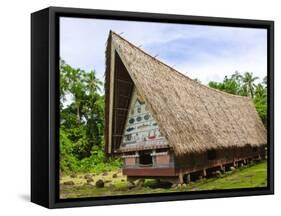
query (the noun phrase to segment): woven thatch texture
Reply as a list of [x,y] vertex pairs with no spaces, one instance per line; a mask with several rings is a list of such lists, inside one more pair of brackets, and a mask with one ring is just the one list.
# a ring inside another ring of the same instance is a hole
[[178,72],[172,68],[150,56],[115,33],[111,32],[109,37],[111,48],[116,50],[127,69],[137,89],[146,102],[151,111],[158,122],[165,136],[177,155],[181,155],[192,152],[199,152],[214,148],[235,147],[241,147],[248,144],[254,146],[267,144],[266,131],[260,119],[250,98],[232,95],[210,88],[199,83]]

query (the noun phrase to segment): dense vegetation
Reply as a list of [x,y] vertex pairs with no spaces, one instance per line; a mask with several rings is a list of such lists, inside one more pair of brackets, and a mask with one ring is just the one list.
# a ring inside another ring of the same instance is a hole
[[96,78],[95,71],[91,71],[87,72],[83,70],[73,68],[62,60],[60,66],[60,168],[62,172],[74,172],[97,171],[95,172],[110,170],[113,168],[122,166],[120,160],[106,158],[104,152],[103,132],[104,128],[104,96],[101,91],[102,87],[102,82]]
[[[104,152],[104,106],[103,83],[97,79],[95,71],[86,71],[73,68],[62,60],[60,66],[60,169],[62,173],[79,172],[93,172],[97,173],[101,172],[114,170],[121,167],[121,159],[107,158]],[[267,92],[266,77],[262,83],[254,84],[258,78],[247,72],[243,76],[237,72],[230,77],[226,76],[222,82],[209,82],[209,86],[232,94],[247,96],[251,97],[261,118],[265,125],[267,120]]]
[[243,75],[238,72],[235,72],[234,74],[229,77],[225,76],[223,82],[215,82],[211,81],[208,85],[213,88],[215,88],[228,93],[238,95],[251,97],[255,105],[257,111],[265,126],[266,126],[267,122],[267,77],[264,77],[262,82],[257,84],[256,80],[260,79],[252,74],[254,73],[246,72]]

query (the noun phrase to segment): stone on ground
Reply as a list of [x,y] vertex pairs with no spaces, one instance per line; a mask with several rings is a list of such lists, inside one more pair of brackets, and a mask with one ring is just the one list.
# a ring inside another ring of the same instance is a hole
[[85,179],[92,178],[92,175],[91,174],[88,174],[84,175],[84,177]]
[[93,182],[95,181],[91,178],[87,178],[86,180],[88,184],[92,182]]
[[78,176],[74,173],[69,176],[72,178],[76,178]]
[[103,188],[104,187],[104,183],[103,180],[99,179],[96,183],[97,184],[95,184],[97,188]]
[[76,184],[72,181],[67,181],[62,184],[66,185],[72,185]]

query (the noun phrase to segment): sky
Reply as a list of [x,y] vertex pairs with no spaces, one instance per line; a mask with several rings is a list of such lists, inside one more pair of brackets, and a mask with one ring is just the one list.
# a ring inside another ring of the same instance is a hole
[[137,46],[141,46],[144,51],[160,60],[193,79],[198,78],[202,83],[207,85],[210,81],[221,82],[226,75],[229,76],[237,71],[241,73],[250,72],[259,77],[261,82],[267,73],[267,33],[265,29],[244,28],[178,24],[158,23],[107,20],[80,18],[66,18],[60,18],[60,56],[68,64],[75,68],[79,68],[88,71],[95,70],[99,79],[104,81],[105,63],[105,51],[107,38],[110,30],[112,30]]

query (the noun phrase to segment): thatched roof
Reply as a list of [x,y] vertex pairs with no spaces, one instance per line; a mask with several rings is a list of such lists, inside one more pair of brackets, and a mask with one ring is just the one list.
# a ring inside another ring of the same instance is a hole
[[[111,148],[117,148],[112,145],[112,139],[110,139],[110,114],[110,100],[114,99],[109,94],[119,94],[110,92],[114,82],[110,79],[116,71],[116,66],[113,66],[113,55],[121,60],[131,80],[131,81],[145,101],[153,116],[158,122],[162,131],[176,155],[182,155],[188,153],[205,151],[209,149],[220,149],[230,147],[242,147],[247,145],[256,146],[267,144],[267,133],[250,98],[230,94],[213,89],[199,83],[193,80],[146,53],[123,38],[114,32],[110,32],[108,40],[106,55],[106,82],[105,86],[106,100],[106,126],[105,137],[107,152],[111,153]],[[123,130],[121,126],[120,133]],[[126,107],[126,103],[122,103]]]

